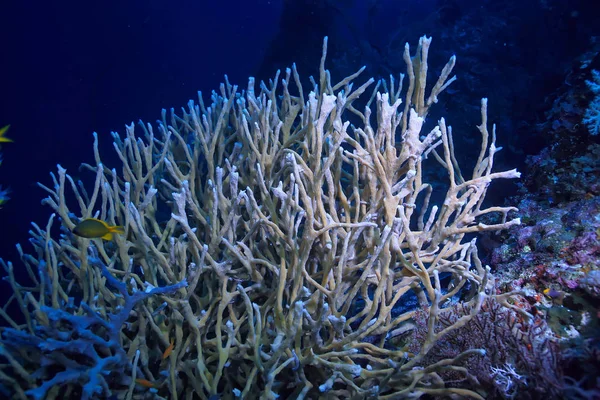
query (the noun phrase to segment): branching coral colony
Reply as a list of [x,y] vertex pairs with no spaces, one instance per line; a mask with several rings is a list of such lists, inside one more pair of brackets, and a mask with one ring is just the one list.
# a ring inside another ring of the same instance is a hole
[[[512,207],[481,207],[488,186],[493,179],[519,177],[518,171],[492,172],[496,132],[488,132],[485,98],[481,103],[481,149],[471,176],[463,176],[455,160],[451,129],[442,118],[430,132],[422,132],[423,120],[441,92],[456,78],[449,78],[456,59],[450,59],[426,98],[427,59],[431,38],[422,37],[413,58],[405,46],[408,88],[402,95],[403,80],[374,83],[373,78],[361,85],[354,83],[363,69],[335,84],[324,66],[328,42],[324,42],[319,79],[307,94],[294,67],[256,90],[252,77],[245,92],[227,83],[211,95],[211,107],[191,102],[181,116],[164,112],[157,128],[140,123],[141,135],[128,125],[124,139],[114,134],[114,147],[123,165],[120,171],[103,166],[95,139],[95,165],[85,165],[97,174],[92,192],[74,181],[60,165],[45,203],[55,210],[45,229],[35,226],[31,240],[36,253],[21,257],[33,286],[18,284],[12,263],[2,263],[14,292],[1,314],[10,326],[2,331],[0,389],[17,397],[54,398],[61,396],[140,398],[263,398],[417,398],[424,394],[482,397],[472,388],[446,385],[441,377],[448,370],[471,377],[460,361],[483,353],[475,348],[455,357],[424,366],[425,356],[443,335],[464,325],[480,311],[483,300],[493,298],[509,308],[508,294],[496,295],[489,271],[479,262],[475,240],[465,240],[466,234],[507,228],[520,222],[507,216]],[[126,233],[108,241],[75,237],[70,232],[79,219],[95,216],[112,224],[123,225]],[[423,165],[429,155],[447,170],[449,185],[443,204],[431,205],[432,187],[423,181]],[[417,352],[408,352],[416,310],[426,312],[428,331]],[[440,317],[458,295],[472,312],[441,329]],[[9,316],[6,308],[16,305],[24,313],[24,324]],[[481,224],[477,217],[497,212],[499,224]],[[51,233],[59,220],[63,232],[58,238]]]

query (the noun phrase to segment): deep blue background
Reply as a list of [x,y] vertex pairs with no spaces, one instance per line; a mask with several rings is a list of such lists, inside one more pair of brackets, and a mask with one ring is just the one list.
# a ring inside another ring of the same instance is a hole
[[4,1],[0,7],[0,125],[12,124],[8,134],[16,143],[2,147],[4,161],[0,169],[0,184],[12,188],[12,198],[0,212],[1,257],[14,260],[14,244],[26,240],[31,221],[45,225],[50,209],[39,204],[45,193],[35,185],[38,181],[51,185],[49,173],[59,163],[75,176],[80,163],[92,161],[92,132],[98,132],[104,153],[109,161],[113,156],[110,131],[124,132],[124,125],[142,119],[151,123],[160,117],[160,109],[184,106],[189,99],[196,99],[198,89],[207,92],[217,88],[226,73],[233,82],[245,85],[248,77],[257,71],[269,42],[277,31],[282,2],[265,0],[216,2],[210,1],[69,1],[56,2],[34,1]]

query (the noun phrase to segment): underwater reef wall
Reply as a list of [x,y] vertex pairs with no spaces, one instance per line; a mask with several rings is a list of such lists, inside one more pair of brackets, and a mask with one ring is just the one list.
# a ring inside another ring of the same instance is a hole
[[[466,347],[449,356],[450,352],[433,354],[436,346],[491,308],[513,323],[504,333],[516,341],[537,340],[516,335],[532,318],[511,299],[519,293],[499,293],[489,269],[478,259],[475,234],[509,228],[521,222],[508,215],[515,207],[482,206],[488,186],[494,179],[519,178],[517,170],[493,172],[496,132],[487,122],[487,99],[481,100],[481,147],[472,172],[465,174],[457,165],[451,130],[444,118],[424,129],[429,109],[453,80],[454,56],[448,62],[431,88],[427,89],[430,38],[422,37],[412,57],[407,43],[403,56],[408,73],[390,81],[358,80],[364,68],[335,84],[325,66],[328,40],[324,42],[319,77],[303,88],[295,66],[256,88],[252,77],[244,91],[226,81],[205,105],[202,95],[179,114],[164,111],[158,124],[127,125],[126,136],[112,135],[121,165],[111,168],[103,164],[95,135],[95,163],[83,166],[96,175],[93,185],[75,181],[60,165],[44,202],[54,210],[46,226],[32,230],[33,255],[21,250],[23,266],[1,260],[14,293],[0,313],[7,324],[0,341],[0,392],[19,398],[200,398],[371,398],[390,399],[453,395],[484,399],[476,374],[491,374],[500,387],[520,378],[507,360],[484,372],[465,367],[465,361],[485,357],[486,350]],[[73,235],[74,226],[92,217],[124,229],[111,240]],[[440,196],[424,179],[423,169],[429,164],[441,166],[449,179]],[[25,268],[33,284],[18,283],[14,268]],[[23,321],[6,311],[14,305],[22,311]]]

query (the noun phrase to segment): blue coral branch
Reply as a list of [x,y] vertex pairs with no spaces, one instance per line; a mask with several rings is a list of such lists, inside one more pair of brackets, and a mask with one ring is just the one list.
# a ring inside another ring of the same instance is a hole
[[64,310],[43,306],[39,310],[46,315],[49,321],[48,325],[38,324],[35,328],[35,334],[11,328],[4,329],[1,341],[5,346],[15,349],[29,348],[30,360],[22,360],[38,367],[32,375],[35,379],[43,381],[37,388],[29,390],[25,393],[35,399],[44,399],[51,388],[57,385],[78,384],[82,387],[81,399],[87,400],[111,393],[106,377],[110,375],[113,379],[112,384],[129,385],[130,380],[128,372],[132,367],[119,338],[121,329],[135,306],[140,302],[154,295],[172,293],[186,286],[186,279],[175,284],[157,288],[143,292],[139,291],[130,295],[125,284],[116,279],[98,258],[92,258],[92,264],[100,268],[109,285],[118,291],[124,299],[124,304],[118,313],[109,315],[107,320],[94,310],[85,302],[81,302],[81,308],[85,311],[86,315],[74,315]]

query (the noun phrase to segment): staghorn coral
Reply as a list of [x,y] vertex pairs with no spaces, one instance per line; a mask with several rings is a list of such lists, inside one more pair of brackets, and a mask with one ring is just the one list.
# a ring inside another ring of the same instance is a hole
[[[68,311],[43,305],[39,306],[40,317],[43,323],[37,325],[34,334],[22,329],[6,328],[3,332],[4,356],[7,350],[18,355],[23,368],[33,370],[33,374],[23,374],[19,377],[25,382],[30,383],[35,379],[44,381],[39,386],[24,393],[36,399],[44,399],[52,388],[60,385],[73,384],[82,386],[81,399],[90,399],[112,394],[107,379],[113,386],[130,384],[129,376],[125,374],[130,365],[126,353],[121,345],[120,334],[122,327],[136,304],[155,294],[173,292],[187,285],[187,281],[161,288],[153,288],[146,291],[137,291],[132,296],[128,294],[126,285],[113,277],[106,267],[97,257],[91,256],[90,262],[99,266],[107,283],[119,292],[124,302],[117,313],[101,316],[82,301],[80,307],[87,315],[72,314]],[[42,263],[40,273],[44,273]],[[68,308],[73,306],[67,303]]]
[[[375,82],[355,83],[364,68],[335,84],[325,66],[327,45],[324,41],[319,77],[305,93],[295,66],[261,86],[257,95],[252,77],[245,92],[227,82],[211,95],[211,105],[190,102],[181,115],[164,111],[157,128],[140,123],[141,135],[128,125],[125,139],[113,133],[114,147],[123,166],[109,170],[102,162],[95,135],[95,165],[84,165],[96,175],[92,191],[72,179],[60,165],[45,203],[56,211],[63,233],[58,237],[51,233],[54,219],[34,232],[36,255],[21,255],[34,286],[28,287],[15,281],[12,264],[4,264],[15,295],[1,313],[12,327],[2,331],[0,377],[4,390],[25,397],[24,391],[44,386],[50,398],[93,390],[77,379],[58,388],[58,374],[71,372],[71,364],[27,378],[22,374],[40,369],[42,354],[21,354],[11,344],[21,336],[42,347],[57,311],[63,320],[104,320],[84,327],[91,333],[78,338],[90,341],[118,315],[119,323],[110,327],[119,354],[126,354],[126,361],[119,360],[117,375],[105,370],[101,392],[129,399],[147,396],[206,399],[212,396],[250,398],[416,398],[426,395],[458,395],[481,398],[474,387],[455,387],[439,378],[443,370],[467,371],[458,367],[466,358],[483,353],[477,348],[423,366],[429,352],[442,337],[472,321],[487,298],[527,315],[507,302],[510,294],[495,295],[489,270],[478,259],[475,239],[467,240],[465,235],[508,228],[521,222],[507,217],[514,207],[482,207],[487,188],[493,179],[519,177],[517,170],[492,173],[496,130],[488,131],[486,98],[481,103],[481,149],[471,176],[464,176],[456,163],[451,129],[442,118],[428,133],[422,129],[429,109],[450,83],[455,60],[452,56],[426,97],[427,59],[431,38],[422,37],[412,58],[407,43],[404,53],[409,87],[403,92],[404,79]],[[110,242],[80,238],[70,233],[76,223],[79,218],[97,217],[124,227],[126,233]],[[433,187],[423,181],[423,165],[436,162],[448,172],[448,186],[443,202],[432,206]],[[427,329],[415,350],[401,340],[412,330],[418,309],[426,313]],[[459,294],[470,312],[449,324],[441,319],[441,310]],[[15,302],[27,320],[21,325],[5,311]],[[488,226],[478,221],[479,216],[497,213],[499,222]],[[137,377],[152,382],[152,391],[135,384]],[[129,299],[139,293],[155,294],[133,304]],[[161,357],[173,338],[174,348],[166,358]]]

